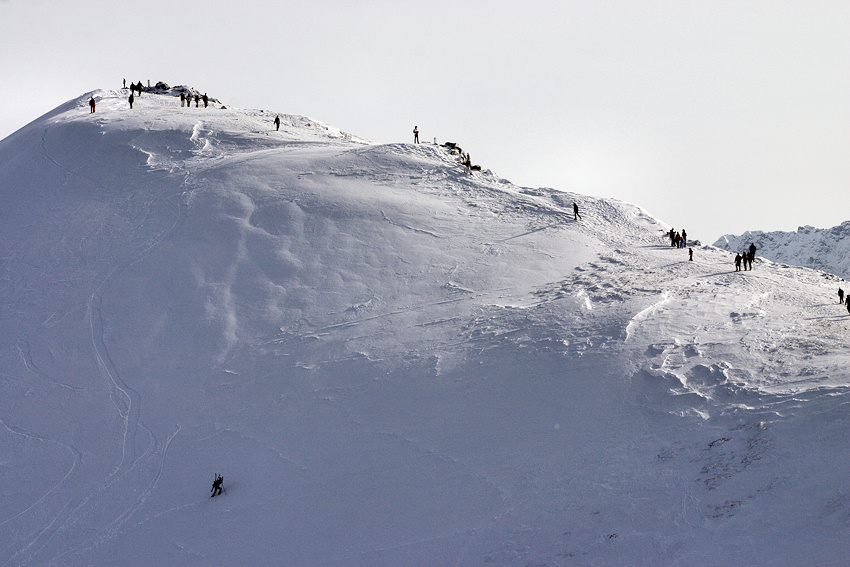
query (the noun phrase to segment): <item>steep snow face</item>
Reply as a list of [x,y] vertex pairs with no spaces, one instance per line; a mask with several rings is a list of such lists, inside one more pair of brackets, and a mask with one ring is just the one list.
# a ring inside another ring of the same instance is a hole
[[[469,174],[445,148],[427,144],[375,145],[310,119],[282,114],[280,131],[273,126],[274,112],[180,106],[175,97],[145,93],[129,108],[126,91],[96,91],[97,112],[89,114],[87,93],[0,142],[0,389],[0,564],[135,565],[484,565],[646,564],[651,565],[812,564],[846,558],[849,499],[847,314],[834,297],[838,280],[828,274],[756,260],[753,272],[734,273],[729,252],[696,246],[693,260],[664,241],[665,225],[633,205],[547,189],[519,188],[489,173]],[[214,473],[222,473],[227,494],[211,500],[207,495]]]
[[772,231],[774,232],[749,231],[739,236],[727,235],[720,238],[714,245],[729,251],[742,251],[752,243],[758,247],[758,254],[775,262],[807,267],[838,275],[844,278],[850,277],[850,221],[846,221],[838,226],[826,229],[819,229],[809,226],[799,227],[796,232]]

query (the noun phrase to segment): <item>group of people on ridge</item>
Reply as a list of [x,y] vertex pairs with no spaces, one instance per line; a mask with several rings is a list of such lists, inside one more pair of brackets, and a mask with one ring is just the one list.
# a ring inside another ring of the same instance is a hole
[[752,242],[748,249],[736,255],[734,260],[735,264],[735,271],[740,271],[743,264],[743,270],[746,271],[749,264],[749,270],[752,270],[753,262],[755,257],[756,247]]
[[671,227],[670,231],[667,233],[670,239],[670,243],[671,247],[682,248],[687,247],[687,233],[685,229],[682,229],[681,233],[677,232]]
[[[206,93],[202,96],[194,93],[194,98],[196,108],[199,107],[199,102],[203,101],[205,109],[208,107],[209,99]],[[181,92],[180,97],[181,103],[181,107],[183,107],[185,101],[186,107],[190,107],[193,99],[193,95],[190,93],[188,94]]]
[[684,248],[688,247],[689,261],[693,261],[693,250],[687,246],[687,233],[685,229],[682,229],[681,233],[672,228],[666,233],[670,240],[670,246],[677,248]]

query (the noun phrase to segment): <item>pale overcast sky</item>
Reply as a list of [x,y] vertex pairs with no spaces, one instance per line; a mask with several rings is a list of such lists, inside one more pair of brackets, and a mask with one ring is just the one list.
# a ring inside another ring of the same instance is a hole
[[422,141],[456,141],[471,153],[474,162],[521,186],[556,188],[632,202],[708,244],[723,234],[749,230],[793,230],[805,224],[828,228],[850,218],[850,1],[512,1],[237,1],[0,0],[0,139],[62,103],[91,90],[120,88],[122,79],[190,85],[233,106],[304,115],[378,142],[412,141],[412,126],[419,125]]

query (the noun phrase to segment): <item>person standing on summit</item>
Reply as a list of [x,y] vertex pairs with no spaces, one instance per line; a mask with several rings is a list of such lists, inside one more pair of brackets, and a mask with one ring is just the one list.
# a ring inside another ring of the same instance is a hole
[[419,135],[418,126],[415,126],[413,131],[414,137],[414,143],[417,144],[419,143]]

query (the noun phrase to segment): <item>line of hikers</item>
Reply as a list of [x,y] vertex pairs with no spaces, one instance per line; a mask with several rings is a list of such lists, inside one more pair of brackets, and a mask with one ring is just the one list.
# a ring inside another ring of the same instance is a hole
[[[183,107],[185,102],[186,107],[190,107],[193,99],[193,95],[191,93],[187,94],[181,91],[180,97],[181,103],[181,107]],[[199,102],[203,101],[205,109],[208,107],[209,99],[206,93],[201,96],[196,93],[194,96],[194,100],[196,108],[199,106]]]
[[742,271],[741,268],[743,264],[743,270],[746,271],[749,265],[749,270],[753,270],[753,261],[755,257],[756,247],[752,242],[748,249],[740,253],[736,254],[734,261],[735,263],[735,271]]
[[849,315],[850,313],[850,293],[848,293],[845,298],[845,293],[843,289],[839,287],[838,292],[839,299],[839,303],[846,306]]

